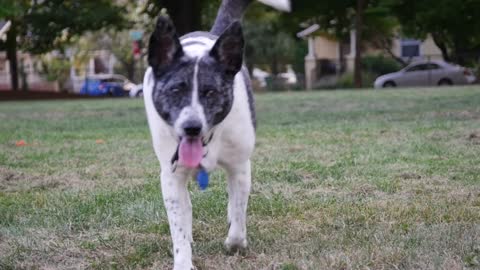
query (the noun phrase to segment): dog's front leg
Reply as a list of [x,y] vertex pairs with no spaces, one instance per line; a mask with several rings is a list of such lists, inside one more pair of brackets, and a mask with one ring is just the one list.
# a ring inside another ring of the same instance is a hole
[[247,247],[246,218],[247,207],[251,184],[251,169],[250,160],[242,164],[236,164],[233,166],[228,166],[226,167],[228,175],[228,192],[229,196],[228,205],[228,221],[230,225],[228,236],[225,242],[226,249],[233,252],[239,249],[243,249]]
[[174,270],[194,269],[192,262],[192,252],[191,248],[192,236],[192,208],[189,195],[186,184],[187,184],[188,174],[177,170],[177,173],[173,173],[169,170],[162,170],[161,177],[161,184],[164,203],[167,213],[170,229],[173,244],[174,264]]

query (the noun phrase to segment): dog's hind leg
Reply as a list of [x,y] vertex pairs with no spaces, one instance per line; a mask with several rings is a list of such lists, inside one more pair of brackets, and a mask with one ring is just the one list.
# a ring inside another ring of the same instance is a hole
[[186,184],[187,184],[188,174],[177,171],[177,173],[171,173],[170,170],[162,170],[161,179],[161,183],[163,198],[168,218],[173,245],[174,263],[174,270],[194,269],[192,262],[192,252],[191,248],[192,236],[192,208],[189,195]]
[[225,242],[225,246],[229,252],[234,252],[240,249],[243,249],[247,247],[246,218],[247,207],[251,184],[251,166],[249,160],[242,164],[228,165],[226,168],[228,176],[228,192],[229,196],[228,203],[228,221],[230,225],[228,236]]

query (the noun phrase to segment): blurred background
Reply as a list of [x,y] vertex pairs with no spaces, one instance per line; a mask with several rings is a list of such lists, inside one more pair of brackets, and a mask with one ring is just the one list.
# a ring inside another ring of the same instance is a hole
[[[309,89],[378,88],[402,86],[439,86],[477,83],[480,65],[480,15],[480,1],[472,0],[293,0],[291,13],[281,13],[258,3],[251,4],[244,22],[246,41],[246,63],[253,78],[256,91],[289,91]],[[69,0],[0,0],[0,91],[13,93],[42,91],[103,96],[142,96],[141,81],[146,67],[146,45],[156,17],[161,13],[170,15],[180,35],[197,30],[209,31],[221,0],[103,0],[91,1]]]

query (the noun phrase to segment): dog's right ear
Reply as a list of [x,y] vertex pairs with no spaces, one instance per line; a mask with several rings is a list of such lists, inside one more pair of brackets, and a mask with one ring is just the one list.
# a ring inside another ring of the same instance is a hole
[[217,40],[214,45],[210,52],[210,56],[217,60],[224,69],[227,74],[235,75],[242,68],[243,60],[244,48],[245,44],[243,34],[241,23],[239,21],[235,21],[229,26],[224,31]]
[[157,76],[161,76],[166,69],[176,60],[183,56],[184,53],[172,21],[168,18],[164,16],[160,16],[157,21],[156,27],[150,38],[148,52],[148,62]]

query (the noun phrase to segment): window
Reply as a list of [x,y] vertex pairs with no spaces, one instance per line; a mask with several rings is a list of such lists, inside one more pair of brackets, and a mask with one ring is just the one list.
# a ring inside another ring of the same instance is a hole
[[406,58],[419,57],[420,55],[420,47],[421,41],[417,40],[409,39],[403,39],[401,42],[401,56]]
[[429,70],[433,70],[440,69],[440,66],[436,64],[432,63],[429,64],[428,63],[426,69]]
[[411,67],[406,70],[407,72],[422,71],[427,69],[427,65],[425,64],[418,64],[420,65],[416,65]]

